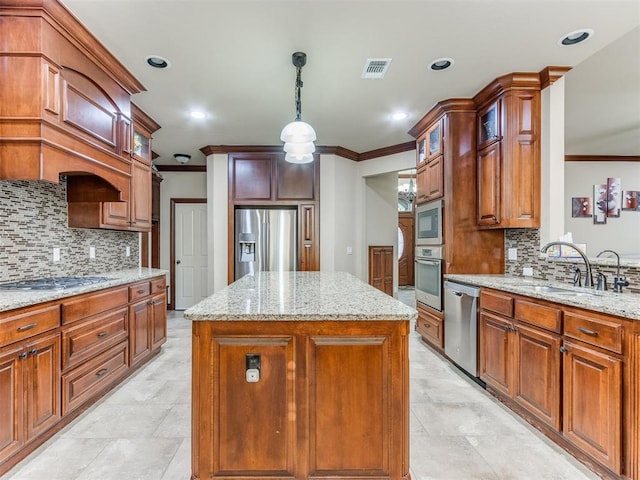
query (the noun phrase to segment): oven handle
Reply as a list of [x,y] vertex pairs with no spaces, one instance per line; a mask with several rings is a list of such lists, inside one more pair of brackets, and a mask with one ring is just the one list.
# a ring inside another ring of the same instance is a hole
[[415,263],[426,265],[437,265],[441,263],[441,260],[423,259],[415,259]]

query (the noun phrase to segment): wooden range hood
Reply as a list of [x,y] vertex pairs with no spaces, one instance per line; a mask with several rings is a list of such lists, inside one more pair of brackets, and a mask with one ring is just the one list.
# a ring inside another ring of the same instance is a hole
[[0,106],[0,180],[41,180],[58,183],[60,175],[91,177],[105,201],[128,201],[131,180],[131,95],[146,90],[127,69],[57,0],[6,0],[0,7],[0,22],[3,32],[3,42],[0,46]]

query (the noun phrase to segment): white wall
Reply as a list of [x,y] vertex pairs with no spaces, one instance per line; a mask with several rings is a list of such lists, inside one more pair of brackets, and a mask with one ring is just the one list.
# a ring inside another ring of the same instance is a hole
[[[170,270],[170,202],[171,198],[207,198],[206,181],[206,176],[204,173],[192,172],[162,172],[163,181],[161,182],[160,194],[161,203],[160,208],[160,268]],[[167,284],[170,284],[170,278],[167,276]]]
[[212,294],[228,285],[228,260],[229,256],[228,247],[228,156],[224,153],[207,156],[207,181],[208,203],[208,217],[209,271],[209,293]]
[[640,211],[622,211],[620,218],[607,218],[607,224],[595,225],[592,218],[572,218],[571,205],[572,197],[593,196],[593,185],[606,183],[608,177],[620,177],[623,190],[640,190],[640,162],[622,162],[606,161],[604,162],[565,162],[564,215],[565,230],[572,232],[574,242],[587,243],[587,253],[590,257],[594,257],[601,251],[605,249],[611,249],[621,254],[633,254],[640,255]]

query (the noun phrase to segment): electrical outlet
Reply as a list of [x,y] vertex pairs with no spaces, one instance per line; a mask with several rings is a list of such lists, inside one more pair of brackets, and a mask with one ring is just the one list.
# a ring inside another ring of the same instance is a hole
[[508,248],[508,260],[513,260],[513,261],[517,260],[517,248]]
[[57,262],[60,261],[60,248],[58,247],[53,247],[53,262]]
[[128,257],[132,254],[131,253],[130,246],[126,246],[125,254],[127,258]]
[[95,259],[96,255],[96,253],[95,246],[90,246],[89,249],[89,258],[91,259]]
[[523,267],[523,276],[533,276],[533,268],[531,267]]

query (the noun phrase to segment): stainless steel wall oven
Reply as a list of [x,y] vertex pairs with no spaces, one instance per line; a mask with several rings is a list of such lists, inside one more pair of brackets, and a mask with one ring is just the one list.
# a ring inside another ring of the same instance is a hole
[[417,301],[439,311],[442,311],[442,272],[443,246],[418,246],[415,250],[415,293]]

